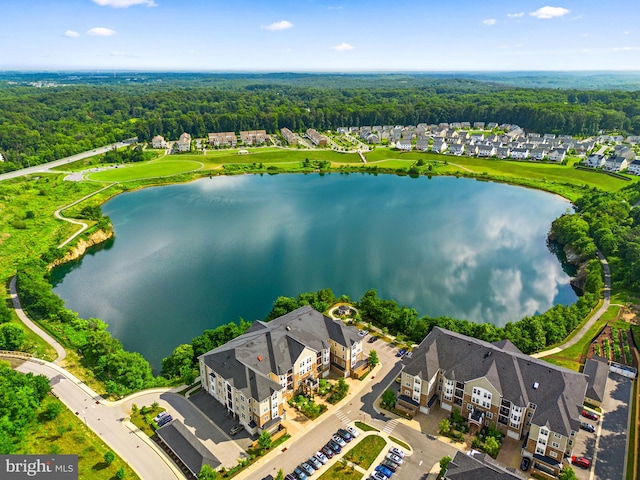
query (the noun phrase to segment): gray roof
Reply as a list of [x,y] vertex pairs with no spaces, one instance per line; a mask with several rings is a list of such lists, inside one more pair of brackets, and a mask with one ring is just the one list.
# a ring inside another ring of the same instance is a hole
[[441,369],[446,378],[454,381],[465,382],[484,377],[498,390],[502,398],[522,407],[527,407],[530,402],[537,406],[531,420],[536,425],[545,426],[568,437],[572,431],[578,431],[580,422],[579,418],[587,387],[587,377],[582,374],[556,366],[524,354],[511,343],[504,341],[494,344],[443,329],[436,326],[425,338],[405,366],[404,372],[428,381]]
[[597,356],[593,356],[592,359],[587,359],[584,368],[583,373],[588,376],[588,385],[586,395],[586,397],[602,402],[604,399],[604,394],[608,375],[609,367],[608,362],[605,358]]
[[221,463],[184,425],[180,420],[175,420],[155,431],[162,440],[180,459],[194,475],[198,475],[203,465],[208,464],[215,470]]
[[518,473],[493,463],[489,456],[485,454],[479,454],[471,455],[458,451],[452,460],[449,464],[444,478],[447,480],[475,480],[479,479],[486,480],[512,480],[516,479],[520,480],[524,478]]
[[246,396],[261,401],[282,389],[281,385],[270,378],[268,374],[285,375],[291,368],[305,347],[317,352],[330,348],[329,339],[349,348],[362,340],[355,328],[325,316],[308,305],[268,322],[255,321],[246,333],[201,356],[207,366],[227,380],[237,389],[242,391]]

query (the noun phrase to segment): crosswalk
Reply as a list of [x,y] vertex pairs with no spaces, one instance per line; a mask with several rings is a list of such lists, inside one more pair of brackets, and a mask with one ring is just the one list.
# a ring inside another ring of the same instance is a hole
[[387,422],[383,430],[385,433],[389,434],[394,430],[398,423],[398,421],[394,419]]
[[339,420],[345,424],[348,425],[350,424],[352,420],[345,414],[339,409],[334,412],[334,413]]

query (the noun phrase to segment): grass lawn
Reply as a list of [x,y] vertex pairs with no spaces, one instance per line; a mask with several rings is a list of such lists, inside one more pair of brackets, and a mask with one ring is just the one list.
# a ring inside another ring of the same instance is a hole
[[357,471],[352,467],[343,464],[338,462],[332,466],[317,479],[320,480],[360,480],[363,476],[363,474]]
[[361,440],[345,454],[344,458],[356,464],[365,469],[368,469],[373,463],[382,450],[385,448],[387,442],[384,438],[374,435],[370,435],[365,437]]
[[[134,471],[117,456],[110,466],[104,462],[104,454],[110,449],[96,434],[85,426],[81,420],[62,404],[62,411],[54,420],[38,422],[27,437],[26,444],[19,452],[23,454],[77,454],[79,462],[78,479],[83,480],[110,480],[114,478],[118,469],[123,466],[126,479],[139,479]],[[49,402],[58,402],[60,401],[49,396],[43,405]]]
[[199,162],[191,160],[158,160],[160,161],[146,162],[137,164],[129,166],[129,165],[90,174],[86,177],[90,180],[102,182],[123,182],[148,178],[165,177],[193,171],[201,169],[203,164]]
[[355,424],[357,427],[366,432],[369,431],[379,432],[379,430],[367,424],[362,422],[356,421]]

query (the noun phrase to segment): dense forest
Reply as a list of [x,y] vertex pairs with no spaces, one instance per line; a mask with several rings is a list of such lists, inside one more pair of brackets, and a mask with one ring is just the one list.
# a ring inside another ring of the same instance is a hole
[[640,134],[640,90],[588,90],[545,88],[526,88],[473,79],[392,74],[382,75],[309,75],[293,74],[265,75],[153,76],[117,82],[107,77],[99,81],[92,77],[83,83],[75,78],[43,85],[34,81],[32,74],[26,77],[31,81],[0,80],[0,151],[5,158],[0,170],[7,171],[53,160],[134,136],[145,142],[158,133],[173,140],[185,131],[196,137],[204,137],[208,132],[264,129],[273,134],[284,126],[299,132],[311,127],[321,130],[335,129],[340,126],[434,123],[457,121],[515,123],[530,131],[584,136],[597,134],[600,130]]

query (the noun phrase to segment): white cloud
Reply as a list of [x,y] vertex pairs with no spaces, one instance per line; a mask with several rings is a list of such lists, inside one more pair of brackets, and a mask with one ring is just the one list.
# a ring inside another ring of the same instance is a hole
[[571,11],[567,9],[562,7],[544,6],[535,11],[530,13],[529,15],[533,16],[540,19],[549,19],[565,15]]
[[100,6],[107,6],[115,8],[127,8],[131,6],[138,5],[145,5],[148,7],[155,7],[158,5],[152,0],[93,0],[93,2]]
[[483,19],[483,24],[488,26],[492,26],[496,24],[497,20],[495,19],[485,19],[484,21]]
[[630,47],[626,46],[628,47],[616,47],[612,49],[613,52],[628,51],[639,51],[640,49],[640,47]]
[[292,23],[286,20],[281,20],[283,21],[275,22],[267,26],[264,26],[261,28],[273,31],[277,31],[289,29],[293,27]]
[[86,31],[87,35],[94,36],[108,37],[109,36],[115,35],[117,32],[111,29],[103,27],[96,27]]
[[518,18],[523,17],[525,13],[523,12],[519,12],[517,13],[511,13],[507,14],[507,17],[512,18]]
[[340,51],[344,51],[353,50],[354,48],[353,46],[348,43],[344,42],[339,45],[330,48],[334,49],[332,50]]
[[330,6],[326,8],[328,8],[328,10],[339,10],[343,9],[343,6]]
[[74,38],[78,37],[81,35],[77,32],[72,30],[66,30],[64,34],[65,37]]
[[628,31],[624,31],[623,34],[625,35],[629,35],[630,32]]

